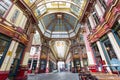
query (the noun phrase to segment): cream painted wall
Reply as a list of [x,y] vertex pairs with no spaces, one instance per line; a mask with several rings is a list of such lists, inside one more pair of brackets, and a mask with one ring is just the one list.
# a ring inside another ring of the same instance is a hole
[[[17,27],[19,26],[20,27],[24,29],[25,23],[26,23],[26,18],[27,18],[22,11],[23,10],[21,10],[15,5],[14,4],[6,18],[6,20],[13,24]],[[14,13],[16,9],[20,11],[20,12],[15,22],[16,23],[12,23],[10,20]],[[23,22],[24,20],[25,22]],[[22,22],[22,26],[21,24]]]

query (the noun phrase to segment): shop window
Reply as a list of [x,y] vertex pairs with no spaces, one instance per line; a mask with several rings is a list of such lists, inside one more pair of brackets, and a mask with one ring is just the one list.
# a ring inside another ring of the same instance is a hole
[[36,49],[36,53],[40,52],[39,51],[39,46],[37,46]]
[[38,60],[33,60],[32,70],[35,70],[36,69],[37,61]]
[[11,39],[10,38],[0,34],[0,67],[4,59],[10,44]]
[[93,44],[92,48],[93,50],[94,55],[96,59],[96,62],[98,65],[101,64],[102,59],[98,48],[96,44]]
[[46,68],[46,60],[41,60],[41,62],[40,66],[41,64],[40,68],[41,70],[45,70]]
[[15,22],[17,19],[19,15],[20,11],[16,9],[13,14],[13,15],[10,20],[12,23],[16,23]]
[[10,0],[0,0],[0,16],[3,16],[10,7],[12,4]]
[[24,49],[25,46],[23,44],[19,44],[15,53],[16,53],[16,55],[13,61],[11,66],[10,71],[11,74],[9,74],[9,77],[12,77],[16,75],[17,73],[17,71],[20,65],[20,62],[22,58],[22,56]]
[[103,42],[105,49],[107,52],[111,61],[112,58],[117,58],[117,57],[111,43],[110,44],[110,40],[108,39]]
[[32,60],[30,59],[28,62],[28,67],[30,68]]

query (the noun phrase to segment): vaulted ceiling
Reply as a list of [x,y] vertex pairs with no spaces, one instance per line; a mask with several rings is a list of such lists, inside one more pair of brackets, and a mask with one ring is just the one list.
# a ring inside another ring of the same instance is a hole
[[37,19],[39,23],[38,24],[39,28],[44,36],[48,37],[49,38],[70,38],[75,36],[78,32],[80,28],[81,24],[80,25],[79,21],[82,17],[82,16],[84,13],[84,9],[85,9],[87,4],[87,0],[24,0],[24,1],[30,8],[34,14]]

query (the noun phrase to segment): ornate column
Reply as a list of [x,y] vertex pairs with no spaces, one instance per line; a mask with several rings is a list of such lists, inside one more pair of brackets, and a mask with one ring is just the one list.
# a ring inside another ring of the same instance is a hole
[[88,34],[84,33],[84,37],[86,49],[87,53],[89,66],[90,65],[96,65],[96,64],[93,52],[89,43],[87,39],[87,35]]
[[40,59],[41,49],[41,45],[40,45],[38,53],[37,63],[36,70],[35,72],[38,73],[39,69]]
[[28,61],[31,48],[32,44],[33,38],[35,31],[34,29],[33,29],[30,34],[30,38],[29,41],[25,50],[25,53],[23,58],[22,63],[23,66],[27,66],[28,65]]
[[49,73],[49,53],[47,56],[47,60],[46,69],[46,73]]
[[28,71],[28,73],[32,73],[32,69],[34,57],[32,56],[30,67]]
[[83,33],[85,45],[88,58],[88,65],[90,70],[96,72],[97,68],[96,67],[96,63],[94,55],[91,47],[89,42],[87,38],[88,36],[87,35],[89,34],[89,30],[88,29],[87,24],[84,25],[85,29],[85,32]]
[[109,32],[108,35],[108,37],[112,45],[118,59],[120,60],[120,48],[112,32]]
[[72,65],[71,63],[72,72],[76,72],[75,71],[74,68],[75,70],[74,66],[74,63],[75,62],[71,61]]
[[28,68],[28,62],[31,48],[33,38],[35,31],[34,27],[33,29],[33,24],[31,22],[30,27],[30,31],[29,29],[30,33],[30,36],[29,34],[30,38],[27,45],[26,46],[26,47],[23,54],[22,59],[20,65],[21,63],[20,69],[18,75],[20,78],[25,78],[27,74]]
[[79,53],[80,57],[80,61],[81,67],[84,67],[83,62],[83,53],[81,52],[82,50],[80,48]]

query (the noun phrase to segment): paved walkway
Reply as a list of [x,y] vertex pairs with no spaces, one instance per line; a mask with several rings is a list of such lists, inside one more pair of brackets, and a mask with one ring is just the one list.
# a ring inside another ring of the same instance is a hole
[[61,73],[49,73],[45,74],[47,73],[43,74],[39,74],[33,75],[35,74],[31,75],[28,75],[28,79],[26,80],[79,80],[78,75],[77,73],[63,72],[59,72]]

